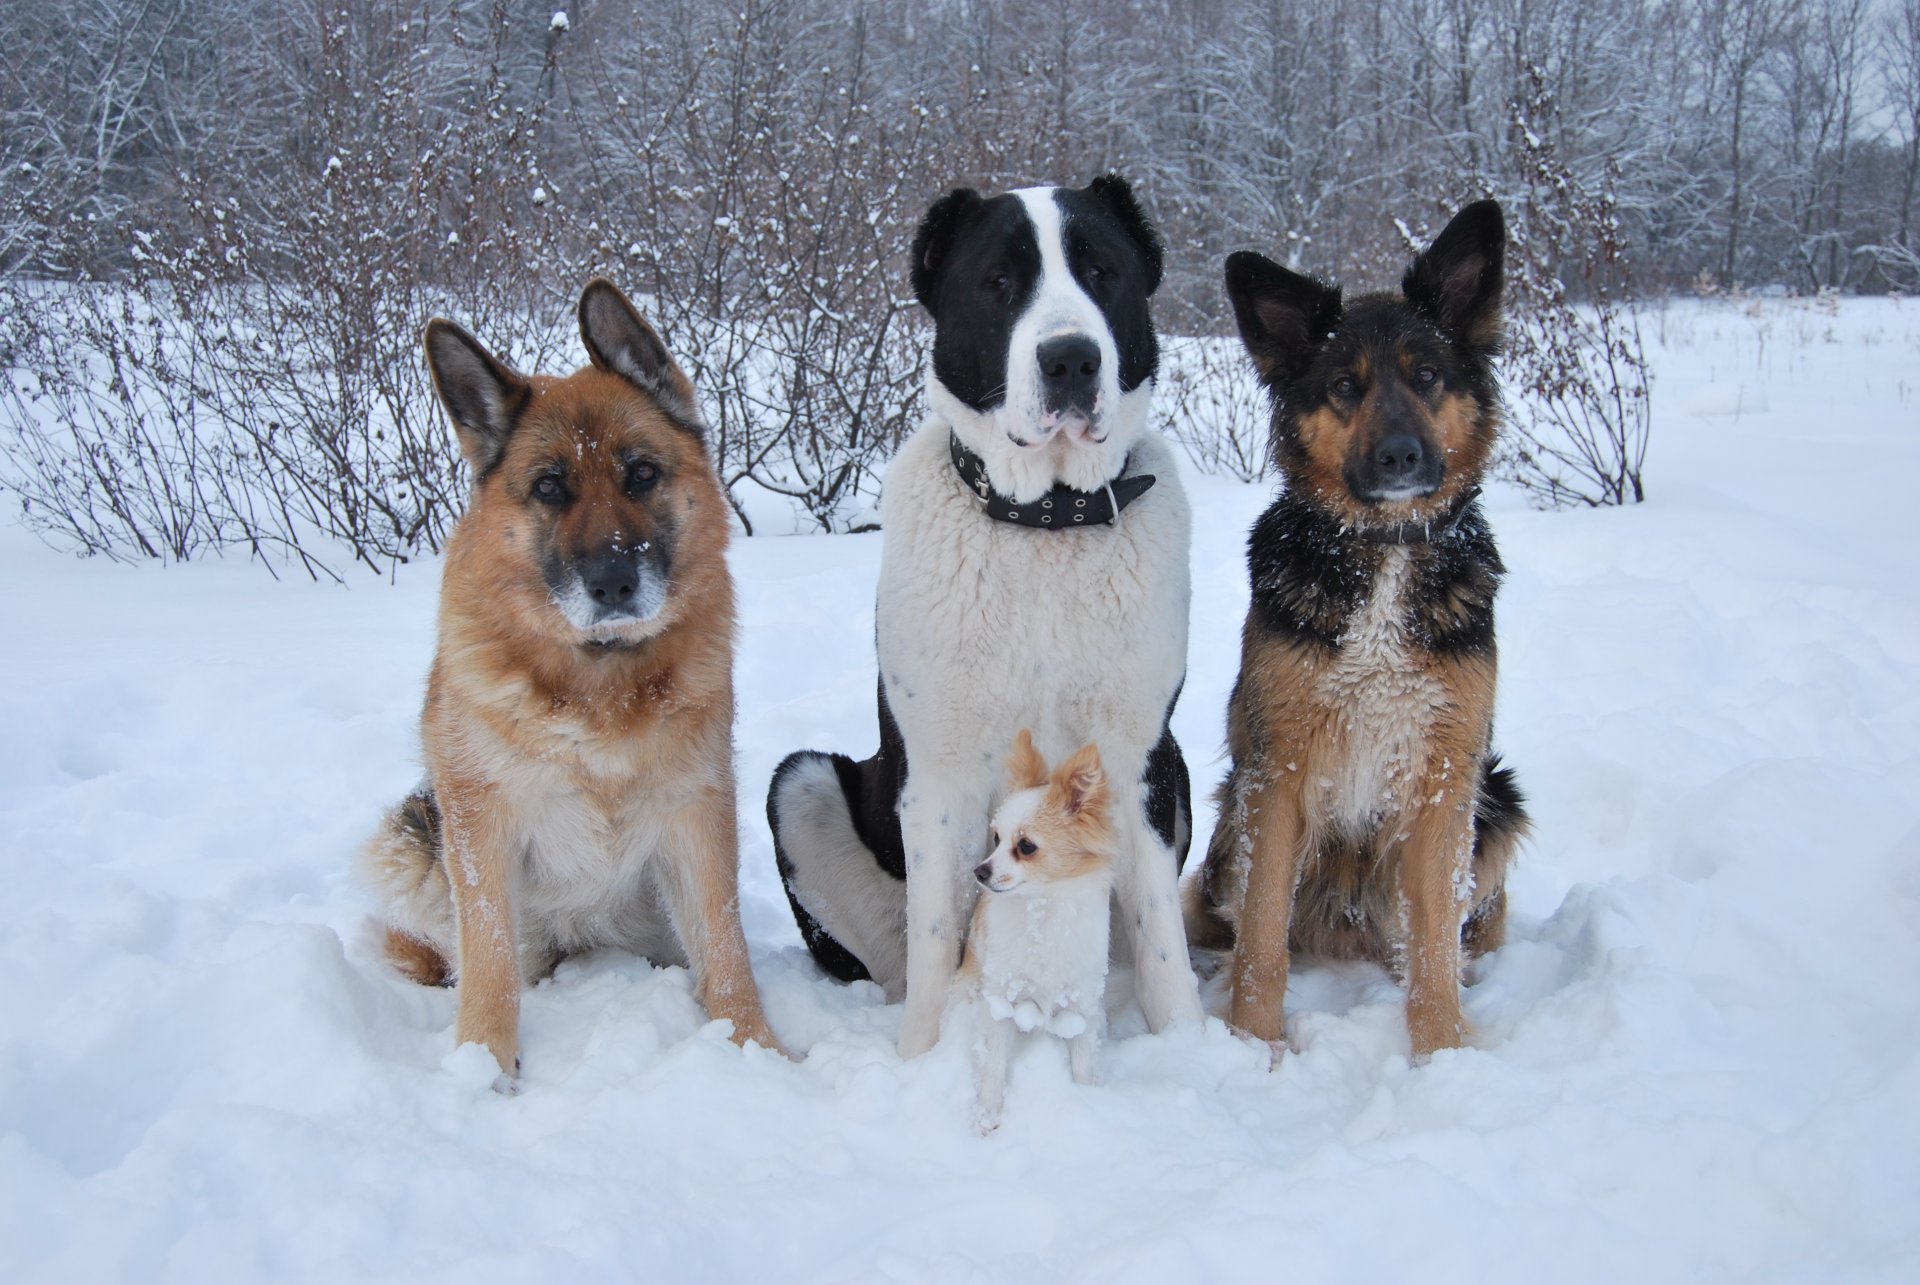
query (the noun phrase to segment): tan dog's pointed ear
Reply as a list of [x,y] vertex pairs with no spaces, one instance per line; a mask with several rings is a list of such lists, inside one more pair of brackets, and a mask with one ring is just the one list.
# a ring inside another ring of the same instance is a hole
[[659,334],[640,315],[618,288],[604,278],[596,278],[584,288],[578,311],[582,338],[593,366],[622,377],[650,396],[675,425],[697,437],[704,437],[704,424],[699,414],[691,382],[673,360]]
[[1088,743],[1055,770],[1051,783],[1052,791],[1061,798],[1068,813],[1076,817],[1085,814],[1099,814],[1106,808],[1109,796],[1108,781],[1096,746]]
[[439,317],[426,323],[424,347],[435,390],[453,422],[459,442],[476,482],[487,475],[504,454],[509,436],[531,396],[530,383],[499,360],[460,326]]
[[1009,764],[1009,782],[1014,791],[1038,788],[1048,783],[1048,770],[1044,760],[1035,748],[1029,731],[1023,728],[1016,736]]

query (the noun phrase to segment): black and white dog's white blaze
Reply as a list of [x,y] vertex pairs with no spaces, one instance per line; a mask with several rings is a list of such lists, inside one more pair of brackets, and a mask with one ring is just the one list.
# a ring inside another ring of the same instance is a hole
[[[1161,242],[1124,180],[1108,175],[1081,189],[1035,188],[990,197],[959,189],[932,205],[913,244],[911,284],[935,323],[928,383],[929,416],[889,467],[881,505],[885,540],[876,609],[880,750],[868,760],[802,750],[777,769],[768,800],[779,865],[803,934],[820,965],[840,979],[873,978],[906,1004],[899,1045],[910,1056],[934,1043],[976,883],[967,874],[987,851],[987,817],[1004,792],[1005,759],[1022,727],[1049,761],[1095,742],[1113,780],[1121,848],[1115,891],[1141,1005],[1154,1028],[1201,1013],[1178,914],[1176,882],[1191,830],[1188,773],[1167,725],[1185,672],[1190,512],[1165,443],[1146,426],[1159,355],[1148,302],[1161,277]],[[1102,522],[1074,527],[1077,511],[1100,512]]]

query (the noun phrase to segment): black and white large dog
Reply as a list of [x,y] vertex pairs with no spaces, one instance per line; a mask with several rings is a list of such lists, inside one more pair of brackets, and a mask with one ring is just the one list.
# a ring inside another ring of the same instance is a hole
[[1152,1028],[1202,1015],[1178,906],[1176,878],[1191,836],[1188,773],[1167,725],[1184,676],[1189,600],[1189,509],[1166,444],[1147,424],[1159,354],[1148,302],[1161,277],[1161,242],[1123,179],[1106,175],[1083,189],[1037,188],[991,197],[958,189],[931,207],[913,244],[912,287],[936,320],[929,385],[930,415],[890,465],[882,500],[884,545],[877,600],[880,750],[865,762],[807,750],[789,756],[774,774],[768,808],[782,874],[807,945],[825,969],[845,981],[869,976],[906,1004],[898,1045],[910,1057],[934,1045],[976,889],[970,873],[988,851],[988,817],[1004,792],[1005,749],[1022,727],[1049,761],[1094,742],[1113,779],[1118,922],[1136,968],[1136,995]]

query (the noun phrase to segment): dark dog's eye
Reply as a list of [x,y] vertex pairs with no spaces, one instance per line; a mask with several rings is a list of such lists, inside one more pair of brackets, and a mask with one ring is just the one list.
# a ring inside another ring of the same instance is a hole
[[1038,850],[1031,840],[1023,837],[1015,846],[1013,850],[1016,856],[1022,858],[1030,858]]
[[532,494],[534,498],[549,504],[562,504],[568,499],[564,481],[557,474],[546,474],[537,479],[532,488]]
[[1414,382],[1418,387],[1425,388],[1432,386],[1439,379],[1439,371],[1431,365],[1421,365],[1414,371]]
[[637,461],[629,467],[627,482],[628,494],[636,496],[649,489],[659,480],[661,470],[655,465],[646,461]]
[[1352,399],[1357,395],[1358,389],[1357,381],[1350,375],[1342,374],[1333,378],[1329,385],[1331,393],[1342,399]]

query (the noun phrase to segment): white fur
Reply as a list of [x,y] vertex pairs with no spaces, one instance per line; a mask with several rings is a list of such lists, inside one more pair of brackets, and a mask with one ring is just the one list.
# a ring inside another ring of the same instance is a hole
[[[619,747],[607,749],[563,718],[550,719],[546,752],[530,754],[497,738],[475,719],[463,727],[459,756],[469,770],[495,783],[504,812],[513,819],[510,910],[526,980],[536,980],[563,955],[600,947],[624,949],[663,965],[698,966],[708,955],[696,865],[704,849],[700,830],[704,797],[721,781],[709,772],[656,780],[609,818],[581,796],[565,764],[623,779],[633,776],[631,759]],[[449,826],[442,877],[424,873],[411,888],[402,886],[402,868],[389,856],[392,840],[376,840],[361,858],[368,882],[386,892],[387,913],[393,925],[435,945],[449,961],[458,958],[457,932],[446,879],[462,877],[464,838]]]
[[[982,1132],[991,1132],[1000,1122],[1011,1042],[1015,1033],[1042,1031],[1068,1041],[1070,1070],[1077,1083],[1096,1081],[1095,1059],[1106,1021],[1104,994],[1108,963],[1112,873],[1108,866],[1075,878],[1045,883],[1023,879],[1004,842],[989,859],[995,874],[974,919],[968,948],[974,963],[955,999],[968,1006],[974,1040],[977,1102],[976,1122]],[[1010,799],[995,821],[1006,835],[1020,822],[1008,813],[1022,809],[1029,817],[1043,791],[1033,789]]]
[[[1019,503],[1033,502],[1058,481],[1081,490],[1097,490],[1119,471],[1131,446],[1145,428],[1153,390],[1151,379],[1122,395],[1119,386],[1120,357],[1103,312],[1072,275],[1066,262],[1061,214],[1049,187],[1017,191],[1034,227],[1043,265],[1031,299],[1012,330],[1004,402],[982,413],[965,405],[930,374],[928,392],[933,417],[950,425],[968,448],[984,459],[995,489]],[[1038,346],[1050,338],[1081,334],[1100,345],[1101,367],[1093,419],[1047,413],[1037,357]]]
[[1328,706],[1344,711],[1348,750],[1339,760],[1340,777],[1321,779],[1319,819],[1345,835],[1368,835],[1382,815],[1399,810],[1408,800],[1400,796],[1413,787],[1413,766],[1423,760],[1427,736],[1447,697],[1439,680],[1409,661],[1403,598],[1412,564],[1409,550],[1391,546],[1384,554],[1367,602],[1352,616],[1340,641],[1337,660],[1321,679],[1321,696]]
[[[910,1057],[931,1048],[955,970],[973,887],[970,871],[984,851],[988,815],[1002,792],[1005,749],[1025,726],[1043,757],[1056,762],[1087,742],[1098,743],[1111,781],[1118,848],[1113,889],[1131,940],[1139,999],[1151,1027],[1202,1016],[1177,904],[1175,861],[1146,822],[1141,777],[1185,668],[1189,595],[1189,509],[1171,453],[1156,433],[1117,425],[1105,444],[1070,443],[1070,450],[1132,450],[1134,472],[1152,472],[1159,481],[1111,526],[1052,533],[987,519],[950,464],[947,420],[936,411],[900,451],[887,475],[881,516],[886,534],[878,589],[877,632],[882,681],[907,749],[909,775],[900,804],[907,869],[907,963],[900,1051]],[[996,489],[1012,491],[984,450]]]
[[871,975],[886,991],[889,1002],[897,1003],[905,996],[906,942],[900,929],[905,917],[905,885],[883,872],[867,852],[851,820],[847,799],[829,760],[822,757],[802,758],[777,787],[782,831],[808,836],[809,844],[853,859],[809,863],[805,877],[793,880],[792,895],[830,935],[866,964]]

